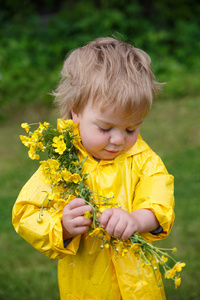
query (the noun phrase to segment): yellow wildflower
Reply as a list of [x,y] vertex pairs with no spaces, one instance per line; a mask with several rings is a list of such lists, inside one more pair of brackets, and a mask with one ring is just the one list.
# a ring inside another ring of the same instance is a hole
[[180,275],[179,275],[175,277],[175,287],[177,290],[178,285],[179,287],[181,283],[181,280]]
[[61,119],[57,119],[57,129],[60,133],[61,132],[66,129],[70,127],[74,124],[72,120],[71,119],[67,120]]
[[[103,213],[103,212],[106,208],[105,207],[99,207],[99,211],[100,213]],[[108,207],[107,208],[108,208]]]
[[75,198],[77,197],[72,194],[70,194],[67,199],[66,203],[68,203]]
[[39,124],[39,126],[38,130],[40,133],[44,130],[46,130],[48,126],[49,126],[51,125],[47,122],[44,122],[43,125],[40,121]]
[[21,127],[25,129],[27,133],[29,132],[30,128],[31,127],[27,124],[29,123],[23,123],[22,122]]
[[75,147],[76,145],[77,144],[81,141],[81,139],[80,135],[77,134],[72,141],[72,143]]
[[35,147],[31,145],[30,150],[28,152],[29,157],[33,160],[37,160],[41,157],[39,155],[35,153]]
[[176,270],[173,268],[165,272],[164,277],[168,279],[173,278],[176,274]]
[[73,125],[74,125],[73,120],[69,119],[66,121],[67,127],[67,128]]
[[49,165],[47,161],[40,161],[42,169],[43,174],[45,177],[47,183],[50,183],[49,177],[50,173],[50,169]]
[[30,138],[26,136],[20,135],[20,139],[23,144],[27,147],[30,147],[31,142],[30,144]]
[[56,185],[57,186],[52,186],[52,192],[55,194],[57,194],[57,197],[60,198],[62,197],[60,196],[63,191],[63,189],[61,185],[60,186]]
[[58,136],[60,137],[55,136],[53,139],[53,143],[52,146],[56,148],[55,151],[56,152],[60,154],[60,155],[63,154],[64,150],[65,152],[66,146],[66,145],[64,141],[64,136],[62,135]]
[[38,142],[37,144],[36,142],[36,146],[42,150],[43,152],[45,149],[45,148],[42,142]]
[[80,175],[76,173],[75,173],[71,175],[71,181],[75,182],[73,183],[79,183],[77,182],[82,181],[82,179]]
[[110,247],[109,243],[105,243],[104,248],[108,249]]
[[54,159],[49,159],[45,162],[47,162],[47,167],[51,169],[52,171],[57,170],[58,170],[60,165],[59,161],[58,161]]
[[127,247],[125,246],[127,246],[126,241],[116,241],[115,245],[117,253],[120,254],[123,258],[128,251]]
[[84,213],[84,217],[87,219],[90,219],[92,216],[90,212],[88,211]]
[[[48,193],[48,199],[51,200],[59,200],[60,198],[60,194],[58,193]],[[55,205],[54,204],[54,206],[55,206]]]
[[102,228],[96,228],[88,235],[91,236],[103,236],[104,235],[104,231],[106,231]]
[[111,191],[105,196],[108,198],[113,198],[114,197],[114,193]]
[[59,172],[56,171],[59,169],[60,164],[57,160],[53,159],[49,159],[46,161],[40,161],[42,168],[43,175],[45,176],[46,182],[47,183],[51,183],[51,180],[55,181],[57,183],[62,180],[62,178]]
[[123,258],[125,255],[128,251],[128,249],[124,248],[126,249],[122,249],[121,254]]
[[73,130],[73,132],[74,136],[73,134],[72,144],[76,146],[76,144],[78,144],[81,140],[81,138],[79,134],[78,128],[78,124],[74,123]]
[[[141,268],[142,267],[144,267],[148,265],[149,264],[143,261],[140,263]],[[156,268],[155,266],[154,269]]]
[[66,182],[69,181],[70,181],[72,174],[71,172],[67,171],[66,167],[64,170],[62,170],[61,174],[63,178]]
[[163,255],[161,257],[161,261],[162,263],[166,263],[168,261],[168,257],[167,257]]
[[38,131],[36,129],[36,132],[35,130],[31,136],[31,139],[32,143],[37,143],[39,138],[40,138],[40,135]]
[[48,169],[52,171],[50,172],[55,172],[55,170],[58,170],[60,165],[59,161],[55,160],[57,159],[50,158],[47,160],[40,161],[40,162],[42,165],[43,169]]
[[51,178],[52,182],[57,183],[62,180],[62,176],[60,175],[61,174],[55,171],[53,172],[51,172]]
[[157,260],[153,257],[151,260],[151,264],[154,266],[157,265]]
[[186,264],[184,263],[178,262],[174,265],[173,269],[177,271],[175,272],[181,272],[183,267],[185,267]]

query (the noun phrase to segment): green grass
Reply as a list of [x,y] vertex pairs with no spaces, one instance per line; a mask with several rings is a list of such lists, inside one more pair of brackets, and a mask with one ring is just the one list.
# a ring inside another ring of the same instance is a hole
[[[174,226],[168,238],[163,241],[159,241],[160,245],[177,247],[176,259],[187,263],[181,274],[182,284],[176,291],[172,281],[164,280],[167,298],[171,300],[195,300],[200,298],[199,286],[200,268],[199,252],[200,248],[200,236],[198,231],[200,208],[199,204],[200,180],[200,132],[199,123],[200,103],[199,98],[189,99],[174,101],[156,102],[151,113],[147,118],[142,126],[141,131],[143,137],[154,150],[160,155],[168,169],[175,177],[175,192],[176,204],[175,209],[176,217]],[[0,152],[1,161],[0,168],[0,208],[1,212],[0,223],[1,232],[0,247],[0,300],[8,300],[47,299],[51,300],[59,299],[59,295],[57,283],[57,261],[49,259],[34,249],[15,233],[11,223],[11,215],[13,205],[21,188],[33,172],[37,169],[38,163],[30,160],[27,155],[27,149],[20,143],[19,136],[25,132],[19,127],[22,122],[48,121],[55,122],[56,117],[53,111],[39,109],[39,114],[37,108],[31,107],[26,111],[22,111],[16,115],[14,119],[0,128],[0,141],[1,145]]]

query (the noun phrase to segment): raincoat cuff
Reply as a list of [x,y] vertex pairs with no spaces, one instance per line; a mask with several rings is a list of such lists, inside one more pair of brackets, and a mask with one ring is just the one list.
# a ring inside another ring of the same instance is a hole
[[145,202],[144,203],[136,207],[134,210],[143,209],[147,209],[151,210],[154,214],[159,223],[159,227],[160,225],[162,229],[163,230],[155,234],[153,234],[150,232],[145,233],[141,233],[141,234],[147,241],[151,241],[160,240],[166,238],[169,234],[171,230],[174,220],[174,212],[172,208],[163,206],[161,204],[155,203],[149,202],[151,203]]

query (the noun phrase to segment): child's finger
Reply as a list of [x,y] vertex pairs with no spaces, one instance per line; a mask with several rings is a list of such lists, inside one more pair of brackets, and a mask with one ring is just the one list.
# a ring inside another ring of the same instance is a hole
[[130,238],[130,236],[136,231],[133,230],[133,226],[129,225],[127,225],[121,236],[122,240],[126,240],[126,239]]
[[99,219],[101,224],[102,229],[103,228],[106,228],[108,223],[108,222],[112,216],[113,214],[113,210],[111,209],[105,209],[101,215]]
[[89,226],[78,226],[80,227],[76,227],[74,230],[74,235],[84,234],[85,233],[89,231]]
[[85,202],[85,200],[81,198],[75,198],[68,204],[64,207],[63,214],[64,217],[69,219],[73,219],[79,216],[83,216],[85,212],[92,212],[93,209],[92,208],[90,205],[86,205]]
[[69,209],[73,209],[77,207],[79,207],[85,205],[85,200],[81,198],[75,198],[72,200],[67,204]]
[[[113,231],[112,236],[113,234],[115,238],[121,238],[124,233],[125,230],[127,226],[127,222],[126,219],[120,218],[116,224],[113,229]],[[108,225],[109,227],[109,224]]]
[[79,216],[77,217],[72,220],[73,225],[74,229],[76,227],[88,226],[90,225],[92,221],[91,219],[87,219],[83,216]]
[[89,205],[85,205],[83,206],[77,207],[72,210],[71,209],[71,214],[72,218],[75,218],[79,216],[84,216],[84,213],[89,212],[87,211],[92,212],[92,207]]

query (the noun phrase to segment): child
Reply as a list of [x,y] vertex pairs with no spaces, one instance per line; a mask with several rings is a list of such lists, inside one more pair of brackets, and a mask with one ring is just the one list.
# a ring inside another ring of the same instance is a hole
[[[117,238],[127,239],[135,232],[139,232],[148,241],[158,240],[167,237],[172,227],[174,216],[173,177],[169,175],[161,160],[142,139],[139,133],[140,127],[151,106],[153,97],[161,88],[162,84],[157,83],[150,65],[150,58],[145,52],[130,45],[112,38],[98,38],[84,47],[76,49],[69,55],[64,64],[61,81],[56,92],[56,102],[59,106],[62,118],[67,119],[72,118],[79,126],[79,130],[82,141],[78,145],[78,156],[81,162],[88,155],[83,171],[88,174],[87,185],[92,191],[101,192],[105,195],[112,191],[116,200],[122,207],[105,209],[99,218],[102,227],[106,228],[107,233]],[[61,300],[72,299],[102,300],[137,299],[165,299],[163,287],[159,287],[156,281],[153,270],[150,266],[143,266],[140,271],[140,277],[147,284],[138,285],[138,258],[132,253],[127,253],[124,257],[120,257],[113,249],[101,249],[99,240],[87,236],[91,220],[84,217],[84,213],[93,209],[86,205],[84,199],[75,198],[60,211],[53,215],[49,214],[40,225],[37,221],[38,211],[41,207],[44,197],[43,191],[47,191],[51,188],[45,182],[40,167],[22,190],[13,209],[13,223],[17,232],[37,249],[51,258],[59,258],[58,273]],[[161,282],[159,270],[155,270],[157,277]]]

